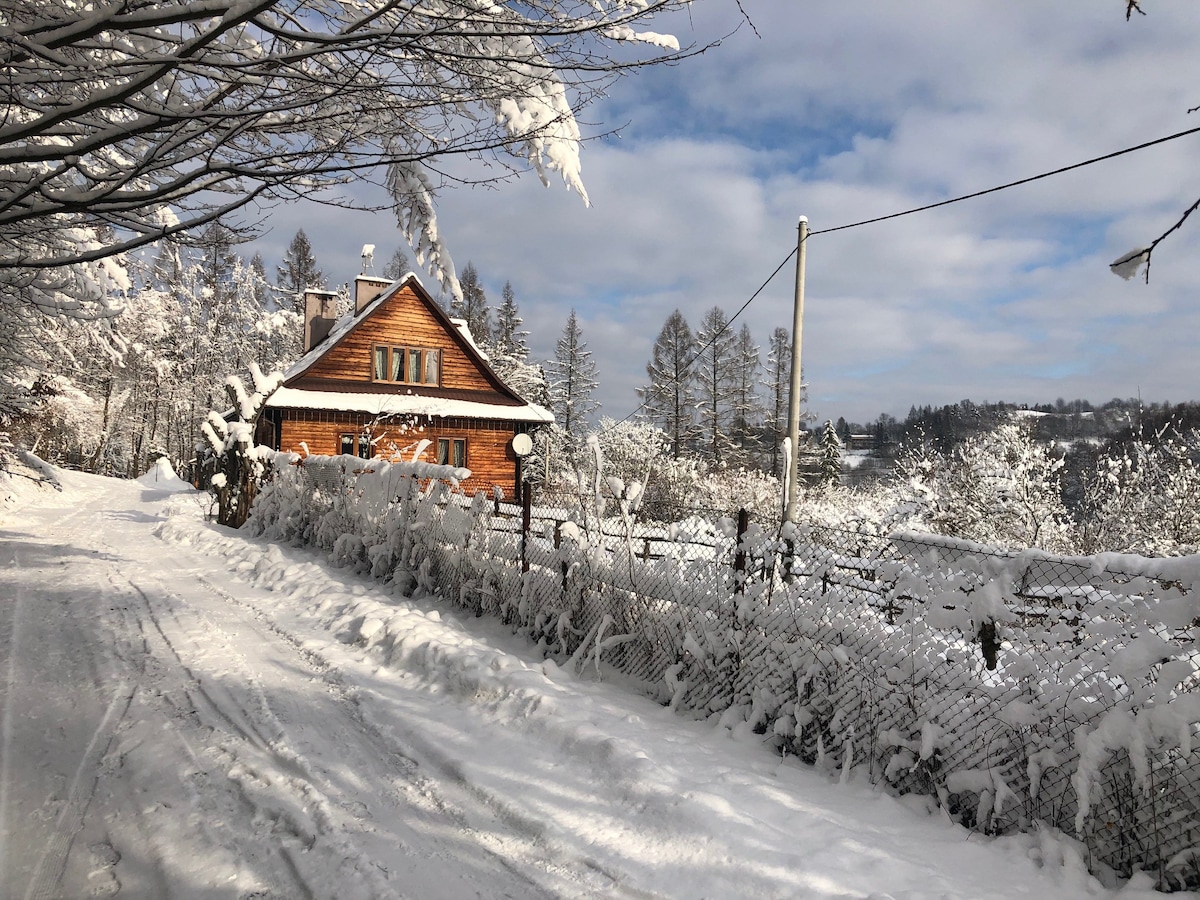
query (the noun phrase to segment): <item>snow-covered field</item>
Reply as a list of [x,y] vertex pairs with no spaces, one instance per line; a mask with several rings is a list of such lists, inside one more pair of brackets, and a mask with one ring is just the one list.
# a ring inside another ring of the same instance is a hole
[[[203,522],[198,498],[167,477],[134,483],[56,471],[62,489],[34,491],[28,477],[10,480],[0,514],[0,897],[613,897],[977,898],[1113,896],[1087,873],[1074,842],[1048,832],[991,840],[953,825],[918,801],[892,798],[851,777],[848,783],[772,755],[751,732],[683,719],[609,681],[568,675],[490,619],[463,619],[432,601],[407,599],[328,566],[305,551],[271,545]],[[1122,897],[1152,896],[1140,876],[1117,892]]]

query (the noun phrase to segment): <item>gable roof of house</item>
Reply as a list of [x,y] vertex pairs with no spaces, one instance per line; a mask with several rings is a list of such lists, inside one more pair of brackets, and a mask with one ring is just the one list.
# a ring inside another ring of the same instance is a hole
[[[386,288],[359,312],[349,312],[336,321],[327,335],[284,372],[283,383],[266,401],[266,406],[379,414],[416,414],[443,417],[487,418],[546,424],[554,421],[553,414],[542,407],[524,400],[496,374],[463,320],[451,318],[430,296],[415,273],[410,272]],[[405,287],[409,288],[480,371],[500,396],[500,402],[488,402],[413,392],[411,386],[398,384],[391,390],[338,391],[309,389],[295,386],[314,365],[341,343],[360,326],[398,296]]]

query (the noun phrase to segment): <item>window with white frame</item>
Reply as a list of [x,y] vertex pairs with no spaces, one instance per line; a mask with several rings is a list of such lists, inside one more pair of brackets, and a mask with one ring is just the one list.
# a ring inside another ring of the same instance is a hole
[[419,348],[391,345],[375,345],[373,349],[372,380],[403,383],[439,385],[441,380],[441,351],[434,348]]

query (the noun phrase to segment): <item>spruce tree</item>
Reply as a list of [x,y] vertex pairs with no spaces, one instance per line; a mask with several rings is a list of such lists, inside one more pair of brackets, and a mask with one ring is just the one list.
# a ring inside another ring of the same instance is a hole
[[304,313],[304,292],[310,288],[319,289],[325,285],[325,277],[318,267],[311,245],[303,229],[299,229],[285,252],[282,265],[277,268],[277,282],[279,290],[292,298],[293,307],[297,313]]
[[521,319],[511,284],[506,282],[503,291],[501,305],[497,312],[497,319],[492,341],[488,348],[492,368],[508,386],[525,399],[542,406],[549,405],[549,388],[545,371],[541,365],[530,364],[528,348],[525,341],[528,332],[521,330]]
[[451,306],[452,315],[464,319],[476,343],[482,347],[491,343],[491,311],[476,269],[469,260],[459,279],[462,296],[453,300]]
[[548,369],[551,409],[556,418],[556,423],[569,441],[572,449],[581,449],[588,430],[590,415],[599,408],[599,403],[591,399],[597,385],[596,364],[582,336],[575,310],[572,308],[562,334],[556,343],[555,358],[550,363]]
[[824,424],[819,442],[819,465],[821,485],[826,488],[835,486],[840,482],[842,459],[842,443],[837,434],[836,429],[832,422],[828,420]]
[[524,363],[528,357],[528,349],[525,339],[529,333],[521,330],[522,320],[517,306],[513,289],[510,282],[506,281],[502,291],[502,301],[497,313],[492,345],[497,356],[510,357]]

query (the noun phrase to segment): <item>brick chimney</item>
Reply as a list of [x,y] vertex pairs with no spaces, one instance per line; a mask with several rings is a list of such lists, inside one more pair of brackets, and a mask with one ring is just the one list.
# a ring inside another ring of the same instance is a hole
[[392,282],[392,280],[373,276],[360,275],[355,278],[355,315],[360,314],[364,308],[380,295]]
[[304,319],[303,352],[307,352],[327,337],[337,317],[336,309],[337,293],[310,289],[304,293]]

